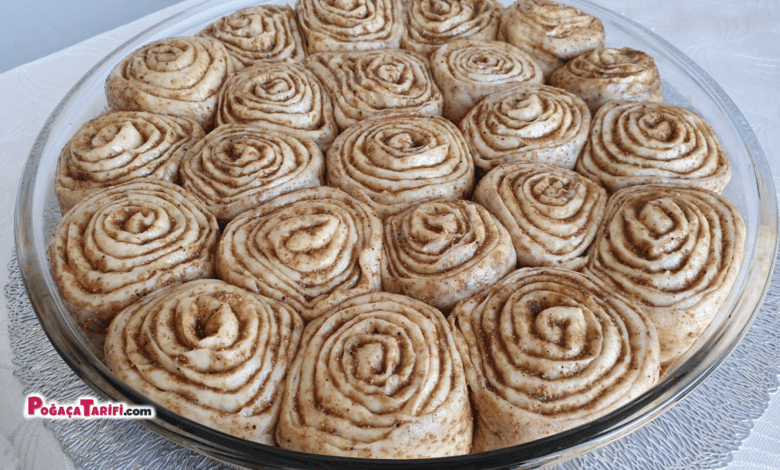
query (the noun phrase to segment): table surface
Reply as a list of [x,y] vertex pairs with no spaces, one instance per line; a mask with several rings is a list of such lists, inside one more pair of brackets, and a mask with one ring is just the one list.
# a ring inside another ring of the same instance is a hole
[[[594,0],[599,4],[622,14],[657,33],[695,61],[718,82],[740,108],[756,134],[770,164],[775,190],[780,189],[780,82],[780,0],[656,0],[650,1]],[[195,4],[199,0],[187,0],[47,56],[25,64],[0,74],[0,160],[3,170],[0,174],[0,193],[6,196],[0,200],[0,266],[8,266],[14,255],[13,213],[19,178],[36,135],[56,104],[82,75],[103,56],[138,32],[177,11]],[[39,419],[24,419],[25,389],[14,374],[13,353],[9,342],[8,306],[3,303],[0,307],[0,382],[3,388],[0,401],[0,467],[27,469],[75,468],[73,462],[63,451],[58,441]],[[729,463],[726,468],[780,469],[780,399],[776,375],[767,407]],[[1,270],[5,286],[9,270]]]

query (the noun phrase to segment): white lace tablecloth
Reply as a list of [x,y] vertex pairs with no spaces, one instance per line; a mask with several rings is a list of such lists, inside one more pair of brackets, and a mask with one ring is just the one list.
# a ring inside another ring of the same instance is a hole
[[[40,339],[40,329],[30,315],[14,261],[13,213],[19,177],[34,139],[50,112],[73,84],[104,55],[140,31],[175,12],[199,2],[190,0],[36,61],[0,74],[0,205],[0,270],[7,300],[0,307],[0,467],[4,469],[66,469],[82,466],[86,468],[143,468],[153,463],[191,468],[212,465],[209,460],[175,446],[126,421],[106,421],[94,425],[107,441],[68,435],[76,431],[45,425],[43,420],[23,418],[24,394],[43,391],[45,376],[60,367],[66,376],[69,371],[46,342]],[[778,268],[768,302],[750,332],[730,360],[682,402],[640,432],[600,449],[594,454],[568,463],[566,468],[592,468],[604,464],[608,468],[719,468],[780,469],[780,397],[777,393],[780,364],[780,346],[776,340],[780,322],[776,300],[780,294],[780,272]],[[780,189],[780,0],[640,0],[595,0],[599,4],[623,14],[650,29],[690,56],[723,87],[742,111],[755,132],[771,166],[776,190]],[[64,388],[58,383],[61,393],[87,393],[75,375]],[[117,442],[140,435],[147,441],[133,447],[116,447]],[[708,422],[701,416],[716,415],[727,418]],[[648,455],[647,439],[653,439],[654,455]],[[159,456],[150,460],[147,449],[155,449]],[[732,392],[723,396],[724,382]],[[20,331],[30,340],[19,342]],[[11,344],[12,329],[17,343]]]

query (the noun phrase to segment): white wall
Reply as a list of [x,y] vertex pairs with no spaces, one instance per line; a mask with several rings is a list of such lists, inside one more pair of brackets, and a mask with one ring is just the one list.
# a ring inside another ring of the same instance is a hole
[[179,2],[178,0],[0,0],[0,73],[25,63],[47,55],[101,33],[112,29]]

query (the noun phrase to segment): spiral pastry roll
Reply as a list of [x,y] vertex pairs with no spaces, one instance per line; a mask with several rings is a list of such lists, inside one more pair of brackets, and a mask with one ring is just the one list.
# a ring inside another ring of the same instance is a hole
[[134,51],[120,62],[109,74],[105,87],[108,104],[112,109],[123,110],[144,111],[190,117],[207,130],[212,129],[217,103],[218,91],[233,71],[233,66],[225,47],[218,40],[202,37],[179,37],[164,39],[150,43]]
[[351,299],[305,326],[301,347],[289,372],[276,437],[280,447],[304,452],[362,458],[408,459],[468,454],[472,438],[472,416],[461,359],[455,346],[452,333],[443,315],[432,307],[411,298],[379,291]]
[[212,23],[199,33],[200,36],[210,37],[219,40],[225,47],[232,60],[235,71],[260,63],[287,61],[301,62],[306,56],[305,47],[294,11],[289,5],[260,5],[239,10]]
[[495,0],[412,0],[407,2],[404,13],[405,32],[400,43],[402,47],[428,57],[439,47],[454,40],[468,38],[478,40],[495,40],[497,36],[500,15],[504,8]]
[[384,254],[382,265],[382,280],[383,290],[405,295],[425,302],[444,312],[449,312],[458,301],[471,296],[492,285],[516,267],[516,256],[510,235],[501,223],[482,206],[466,200],[451,199],[425,202],[416,205],[398,214],[388,217],[384,222]]
[[108,367],[131,387],[154,402],[180,415],[234,436],[269,445],[275,445],[274,433],[279,414],[287,370],[299,346],[304,324],[298,313],[285,304],[216,280],[197,280],[160,291],[123,310],[111,323],[105,345],[105,355]]
[[570,269],[547,268],[522,268],[509,275],[494,287],[456,306],[449,318],[464,365],[475,415],[473,452],[486,451],[528,442],[585,424],[619,408],[651,388],[660,377],[658,337],[652,322],[635,303],[596,285],[586,276]]
[[462,39],[447,44],[439,48],[431,57],[432,73],[444,97],[443,116],[457,123],[483,98],[509,86],[521,84],[543,84],[542,70],[531,57],[508,43],[497,41],[484,41],[469,39]]
[[404,115],[397,114],[366,120],[349,128],[340,135],[326,154],[326,176],[328,184],[339,188],[372,207],[381,218],[398,213],[415,203],[441,198],[469,198],[474,186],[474,165],[466,144],[456,127],[446,119],[437,116]]
[[649,185],[626,188],[615,193],[610,199],[603,224],[591,249],[587,269],[609,288],[638,300],[648,312],[658,331],[661,347],[661,362],[668,364],[685,352],[709,324],[730,292],[740,269],[744,253],[745,224],[736,207],[722,196],[705,189],[667,185]]
[[382,50],[356,53],[320,53],[307,58],[305,64],[317,75],[328,90],[334,102],[334,110],[336,122],[341,131],[364,119],[391,112],[415,113],[429,115],[440,115],[442,110],[443,97],[430,72],[428,61],[417,54],[406,50]]
[[603,217],[607,199],[606,191],[602,187],[573,171],[542,164],[514,163],[497,167],[482,178],[474,193],[474,200],[483,205],[500,220],[510,233],[517,255],[518,264],[522,266],[555,266],[581,271],[587,261],[585,255],[595,236]]
[[287,303],[300,312],[305,320],[311,320],[333,306],[355,296],[380,290],[381,286],[382,227],[381,222],[369,207],[336,188],[322,186],[295,191],[279,196],[243,213],[231,221],[225,229],[217,251],[217,276],[227,282]]
[[67,310],[87,329],[93,331],[104,331],[113,317],[121,310],[146,295],[169,285],[213,276],[215,268],[214,257],[219,235],[217,220],[206,208],[180,187],[167,182],[150,179],[141,179],[95,192],[75,205],[60,221],[48,250],[53,278]]
[[599,48],[580,55],[569,61],[551,74],[548,81],[549,85],[565,89],[581,97],[588,105],[591,111],[595,112],[604,102],[618,100],[663,102],[663,90],[660,77],[654,59],[644,52],[629,48],[616,49],[612,48]]
[[193,119],[140,112],[109,111],[82,125],[61,151],[55,178],[55,191],[63,213],[92,192],[143,177],[149,177],[176,183],[178,179],[178,170],[182,157],[191,146],[205,135],[204,131]]
[[260,64],[237,73],[229,79],[219,93],[218,108],[216,116],[216,124],[246,124],[295,135],[313,140],[325,152],[338,133],[330,97],[316,76],[303,65],[295,63],[277,63],[275,64]]
[[255,127],[236,124],[228,124],[217,127],[189,151],[183,159],[180,174],[182,186],[196,196],[218,219],[220,223],[225,224],[241,213],[256,206],[262,202],[287,192],[321,185],[324,181],[324,155],[311,140]]
[[587,177],[603,185],[611,192],[628,186],[644,184],[674,184],[695,186],[721,193],[731,177],[730,165],[715,132],[701,116],[687,109],[669,104],[646,102],[608,102],[600,108],[594,117],[590,136],[575,169]]
[[401,0],[297,0],[296,9],[302,32],[306,41],[309,54],[326,51],[342,51],[346,52],[398,48],[404,31]]
[[591,121],[591,115],[584,101],[575,95],[559,88],[543,85],[519,85],[495,93],[485,98],[464,117],[459,126],[478,167],[485,172],[505,163],[519,162],[552,164],[567,169],[574,169],[578,158],[588,138]]
[[536,59],[542,68],[545,77],[561,66],[568,60],[588,51],[604,46],[605,31],[601,20],[571,6],[549,0],[517,0],[507,8],[501,18],[498,37],[516,46]]

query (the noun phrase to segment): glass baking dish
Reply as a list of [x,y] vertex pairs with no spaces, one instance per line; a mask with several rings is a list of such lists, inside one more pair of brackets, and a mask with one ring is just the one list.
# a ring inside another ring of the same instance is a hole
[[[530,468],[580,455],[638,429],[682,399],[721,364],[749,329],[769,285],[777,248],[777,204],[767,161],[747,121],[724,91],[699,67],[666,41],[627,18],[585,0],[568,0],[571,4],[602,19],[609,47],[633,47],[654,56],[663,81],[666,102],[694,109],[712,125],[731,161],[733,177],[723,194],[739,206],[747,225],[745,260],[733,291],[718,315],[696,344],[668,372],[654,388],[626,406],[602,418],[566,432],[523,445],[482,453],[456,457],[406,461],[353,459],[299,453],[250,442],[221,433],[158,407],[156,418],[142,423],[169,440],[228,463],[254,468],[355,468],[402,469],[430,467],[443,468]],[[218,18],[244,7],[270,2],[208,0],[172,16],[129,40],[102,60],[69,91],[46,122],[34,144],[22,177],[16,208],[16,245],[22,273],[33,308],[42,326],[57,351],[82,380],[104,399],[136,404],[155,404],[126,386],[101,362],[102,354],[66,311],[50,274],[46,251],[60,214],[54,191],[54,176],[60,149],[82,124],[107,109],[104,91],[105,78],[116,63],[137,47],[157,39],[195,33]]]

